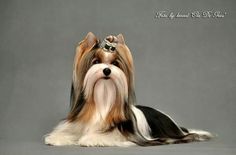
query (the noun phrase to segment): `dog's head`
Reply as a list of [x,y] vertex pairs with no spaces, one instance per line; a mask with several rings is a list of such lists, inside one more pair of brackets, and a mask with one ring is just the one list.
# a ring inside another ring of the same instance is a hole
[[129,106],[135,102],[134,83],[134,70],[133,61],[131,53],[129,49],[126,45],[122,34],[115,36],[110,36],[106,37],[104,41],[100,43],[97,37],[93,33],[89,32],[83,41],[81,41],[76,49],[76,54],[74,60],[73,78],[71,92],[71,111],[68,117],[69,120],[73,120],[78,119],[88,121],[94,113],[95,110],[99,112],[101,116],[109,122],[112,123],[127,119],[128,115]]

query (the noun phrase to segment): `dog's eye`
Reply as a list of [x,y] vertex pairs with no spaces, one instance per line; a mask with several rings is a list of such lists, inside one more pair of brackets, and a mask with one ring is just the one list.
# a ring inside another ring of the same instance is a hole
[[93,61],[93,64],[99,64],[100,62],[101,61],[97,59]]
[[118,67],[119,67],[119,63],[117,61],[113,61],[112,64],[113,65],[117,66]]

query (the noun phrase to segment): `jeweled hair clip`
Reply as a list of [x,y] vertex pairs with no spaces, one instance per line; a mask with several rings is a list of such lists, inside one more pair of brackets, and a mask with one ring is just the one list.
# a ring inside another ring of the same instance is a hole
[[117,43],[112,43],[107,40],[108,39],[104,39],[100,45],[101,48],[108,52],[114,52],[116,48]]

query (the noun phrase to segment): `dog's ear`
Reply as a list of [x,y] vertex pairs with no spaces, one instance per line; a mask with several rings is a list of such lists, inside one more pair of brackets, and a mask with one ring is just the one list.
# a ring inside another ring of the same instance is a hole
[[84,40],[79,43],[76,49],[76,52],[74,60],[74,65],[71,90],[71,95],[70,100],[71,110],[68,116],[68,119],[72,121],[76,118],[78,113],[79,113],[82,108],[84,104],[83,93],[81,90],[83,89],[79,88],[82,86],[80,82],[82,82],[80,76],[80,74],[85,74],[84,70],[83,72],[80,64],[83,56],[84,55],[93,49],[93,48],[98,42],[98,40],[96,36],[91,32],[89,32],[84,39]]
[[117,37],[118,43],[123,44],[125,44],[125,42],[124,38],[122,34],[121,34],[117,35]]
[[90,51],[98,42],[98,40],[96,36],[91,32],[89,32],[86,36],[83,41],[80,42],[78,48],[77,46],[76,52],[80,52],[82,56],[85,52],[86,52]]
[[81,71],[79,69],[81,60],[84,54],[85,54],[92,50],[95,45],[98,44],[98,40],[96,36],[91,32],[89,32],[86,36],[83,41],[80,42],[76,49],[76,53],[74,59],[74,63],[73,80],[74,85],[75,83],[74,87],[78,86],[77,85],[76,83],[80,81],[78,81],[78,76]]
[[86,36],[83,41],[80,42],[76,49],[76,53],[74,59],[74,64],[73,81],[76,82],[77,80],[76,76],[77,77],[78,76],[77,73],[78,68],[82,57],[83,55],[92,50],[92,49],[98,42],[98,40],[96,36],[91,32],[89,32]]

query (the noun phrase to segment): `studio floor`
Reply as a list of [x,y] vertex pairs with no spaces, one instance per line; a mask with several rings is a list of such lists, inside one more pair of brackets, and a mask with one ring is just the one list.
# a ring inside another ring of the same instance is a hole
[[117,155],[159,155],[157,154],[164,155],[189,155],[187,154],[196,155],[235,155],[236,151],[235,144],[228,144],[224,143],[218,138],[207,142],[200,142],[185,144],[166,145],[162,146],[144,147],[140,147],[140,146],[124,148],[116,147],[87,147],[71,146],[57,147],[44,145],[41,141],[6,141],[2,139],[0,141],[0,154],[3,155],[61,155]]

